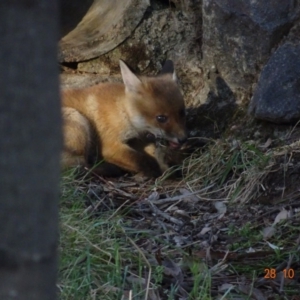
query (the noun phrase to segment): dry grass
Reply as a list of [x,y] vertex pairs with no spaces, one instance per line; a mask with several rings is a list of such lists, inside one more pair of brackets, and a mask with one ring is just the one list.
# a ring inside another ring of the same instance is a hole
[[[269,189],[268,182],[269,178],[282,171],[288,178],[297,147],[276,149],[269,149],[268,145],[259,145],[250,141],[244,142],[233,140],[217,140],[208,144],[197,153],[186,159],[183,165],[184,178],[180,180],[159,179],[144,183],[135,183],[129,176],[112,181],[96,177],[92,181],[76,180],[69,174],[64,176],[62,185],[61,222],[61,266],[59,287],[61,299],[176,299],[224,299],[237,297],[254,300],[260,292],[262,299],[284,292],[287,300],[293,295],[298,295],[297,281],[299,276],[292,278],[288,286],[284,281],[276,283],[275,279],[263,279],[266,269],[276,269],[278,273],[287,268],[297,271],[299,267],[299,224],[297,212],[276,225],[272,225],[276,233],[266,241],[263,231],[267,225],[272,223],[280,211],[280,206],[272,203],[268,203],[263,206],[256,200],[264,196]],[[299,202],[300,192],[294,190],[292,194],[284,194],[280,192],[280,205],[284,202],[292,210]]]
[[184,181],[191,191],[206,186],[212,186],[211,191],[211,198],[215,197],[234,202],[246,203],[258,196],[260,185],[273,166],[272,157],[271,153],[264,153],[252,142],[242,142],[235,140],[229,142],[227,141],[218,140],[209,145],[208,149],[205,149],[202,154],[196,153],[185,161],[184,166],[185,174]]

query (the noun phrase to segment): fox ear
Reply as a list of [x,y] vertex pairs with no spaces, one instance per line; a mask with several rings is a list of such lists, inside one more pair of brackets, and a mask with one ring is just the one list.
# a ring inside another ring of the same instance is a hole
[[126,91],[135,92],[139,89],[142,84],[141,80],[136,76],[122,60],[120,60],[119,63],[121,71],[123,82],[124,82]]
[[170,74],[172,75],[172,79],[177,83],[178,83],[178,79],[176,75],[175,68],[174,70],[174,65],[172,60],[166,60],[159,75],[164,74]]

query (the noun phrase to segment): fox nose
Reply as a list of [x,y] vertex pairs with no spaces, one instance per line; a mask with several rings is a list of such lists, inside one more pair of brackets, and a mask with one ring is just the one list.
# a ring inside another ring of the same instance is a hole
[[186,136],[182,138],[179,138],[178,140],[179,144],[183,144],[187,141],[187,137]]

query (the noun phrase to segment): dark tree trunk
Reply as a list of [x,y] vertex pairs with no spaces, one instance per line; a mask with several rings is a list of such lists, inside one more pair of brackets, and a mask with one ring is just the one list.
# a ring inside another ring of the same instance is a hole
[[0,7],[0,300],[15,299],[44,300],[56,298],[56,274],[58,226],[57,226],[59,186],[59,159],[61,144],[61,128],[58,77],[57,55],[58,23],[58,0],[0,0]]

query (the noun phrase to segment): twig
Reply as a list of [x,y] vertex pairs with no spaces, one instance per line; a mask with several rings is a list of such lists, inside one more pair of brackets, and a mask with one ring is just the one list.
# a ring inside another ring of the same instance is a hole
[[182,226],[185,224],[181,221],[173,217],[168,214],[161,211],[151,202],[149,200],[148,204],[149,203],[152,209],[155,214],[161,216],[167,220],[177,225]]
[[[180,195],[172,197],[164,198],[165,199],[153,200],[151,202],[152,204],[156,204],[158,205],[167,203],[176,201],[181,200],[184,198],[186,198],[192,195],[198,194],[209,189],[215,185],[216,184],[212,184],[200,190],[193,192],[192,192],[188,194]],[[147,200],[146,198],[145,200]]]

